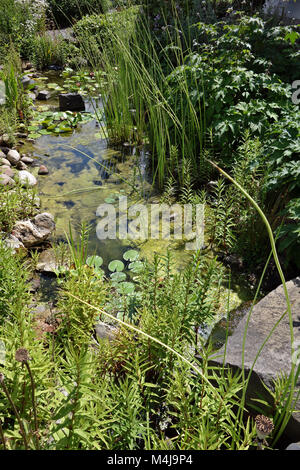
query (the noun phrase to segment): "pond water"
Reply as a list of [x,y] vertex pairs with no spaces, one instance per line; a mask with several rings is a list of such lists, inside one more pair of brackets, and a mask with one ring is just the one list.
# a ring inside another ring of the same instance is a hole
[[[38,176],[38,191],[43,211],[47,211],[54,214],[56,225],[55,241],[65,241],[71,227],[74,237],[78,237],[82,221],[91,226],[89,241],[89,254],[99,254],[104,259],[104,270],[112,259],[121,259],[124,252],[129,248],[138,247],[142,257],[152,261],[154,253],[165,255],[168,247],[172,252],[176,270],[186,266],[191,258],[191,251],[185,250],[185,245],[182,241],[162,240],[148,240],[136,243],[128,239],[98,240],[95,229],[100,218],[96,216],[97,206],[113,198],[118,209],[118,197],[128,196],[128,204],[139,202],[148,204],[159,201],[159,195],[152,186],[152,178],[148,163],[149,155],[144,147],[137,148],[128,145],[117,148],[108,147],[107,141],[101,133],[101,128],[96,118],[78,127],[70,135],[43,135],[32,143],[25,143],[22,153],[31,153],[36,161],[36,167],[31,170],[37,175],[39,164],[48,166],[49,174],[45,176]],[[253,295],[245,286],[243,275],[232,281],[230,290],[224,285],[224,303],[220,310],[219,319],[223,317],[229,304],[229,310],[234,310]],[[58,97],[54,94],[46,103],[50,110],[58,110]],[[208,337],[212,330],[213,325],[203,330],[203,336]],[[52,74],[45,74],[51,82],[60,80]],[[92,111],[91,104],[86,103],[86,111]],[[37,108],[45,103],[36,101]],[[209,253],[205,256],[213,257],[213,253]]]

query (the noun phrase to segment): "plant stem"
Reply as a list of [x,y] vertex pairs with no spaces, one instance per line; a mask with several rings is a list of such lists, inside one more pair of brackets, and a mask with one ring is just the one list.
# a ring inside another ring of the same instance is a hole
[[31,385],[32,403],[34,415],[35,434],[36,438],[36,447],[38,451],[40,447],[39,444],[39,439],[38,424],[36,407],[35,392],[35,385],[32,373],[28,361],[25,361],[25,365],[28,371],[30,377]]

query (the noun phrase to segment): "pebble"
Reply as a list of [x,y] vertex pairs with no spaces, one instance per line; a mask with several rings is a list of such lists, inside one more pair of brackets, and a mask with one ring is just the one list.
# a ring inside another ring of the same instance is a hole
[[48,169],[45,165],[41,165],[38,171],[38,174],[41,175],[45,175],[49,174],[49,170]]

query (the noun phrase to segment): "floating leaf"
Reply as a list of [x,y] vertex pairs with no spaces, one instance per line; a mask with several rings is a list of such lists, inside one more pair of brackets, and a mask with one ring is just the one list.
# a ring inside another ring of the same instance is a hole
[[104,200],[107,204],[112,204],[116,202],[116,200],[112,198],[109,198],[109,197]]
[[129,264],[129,269],[134,273],[140,273],[143,269],[144,265],[143,262],[139,261],[135,261]]
[[117,271],[118,272],[123,271],[124,267],[124,263],[122,261],[118,260],[114,260],[110,262],[108,266],[108,269],[113,272]]
[[112,280],[113,281],[117,282],[121,282],[125,280],[127,276],[126,275],[124,272],[115,272],[110,275],[110,276]]
[[91,256],[86,259],[86,264],[91,267],[98,268],[100,268],[102,266],[103,262],[103,258],[97,255],[93,255],[95,256]]
[[36,133],[32,133],[28,135],[28,138],[32,139],[36,139],[40,137],[40,134]]
[[134,261],[138,259],[139,257],[139,252],[135,250],[129,249],[131,250],[126,251],[123,255],[124,260],[129,261]]
[[129,282],[121,282],[118,286],[117,291],[123,294],[130,294],[134,293],[135,289],[135,285],[133,283]]

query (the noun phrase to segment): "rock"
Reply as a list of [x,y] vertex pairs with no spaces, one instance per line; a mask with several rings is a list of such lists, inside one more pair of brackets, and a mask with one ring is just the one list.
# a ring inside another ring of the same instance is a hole
[[20,184],[25,187],[31,187],[36,185],[37,183],[37,181],[34,175],[33,175],[29,172],[25,170],[23,170],[19,172],[18,177]]
[[9,152],[7,154],[7,159],[11,164],[15,165],[19,162],[21,158],[19,152],[15,150],[9,150]]
[[6,146],[0,145],[0,149],[2,153],[6,156],[11,149],[10,148]]
[[2,151],[1,149],[0,152],[0,162],[3,157],[5,159],[6,158],[6,154],[3,152]]
[[17,165],[17,169],[20,170],[25,170],[27,169],[27,165],[21,160],[20,160]]
[[10,138],[8,134],[3,134],[0,138],[0,144],[3,145],[9,145],[10,141]]
[[24,250],[25,252],[25,248],[22,242],[17,238],[13,235],[9,235],[9,237],[4,240],[4,244],[13,251],[13,253]]
[[12,178],[5,174],[0,174],[0,185],[5,186],[14,186],[16,184],[14,180]]
[[103,322],[98,322],[95,327],[96,333],[98,339],[107,339],[110,341],[114,340],[119,331],[118,328],[115,327],[111,325],[109,325]]
[[15,177],[14,176],[14,172],[11,168],[11,167],[2,166],[1,169],[2,174],[4,174],[10,177],[11,178]]
[[6,158],[2,158],[0,154],[0,165],[11,166],[11,164]]
[[[269,389],[274,390],[274,380],[282,373],[289,374],[292,364],[289,319],[286,314],[267,342],[255,364],[250,380],[246,396],[247,404],[250,409],[252,399],[262,396],[272,405],[272,396],[263,388],[262,381]],[[287,309],[283,288],[282,284],[256,304],[252,312],[248,327],[245,345],[244,358],[244,368],[247,377],[259,349],[272,328]],[[240,322],[233,334],[229,339],[226,348],[225,363],[234,370],[239,370],[242,366],[243,337],[248,314]],[[300,365],[300,277],[288,282],[287,287],[292,307],[295,348],[297,352],[293,360]],[[299,396],[296,405],[296,412],[290,420],[285,432],[292,442],[300,439],[300,400]],[[223,364],[225,346],[210,358],[215,362]],[[300,389],[300,377],[295,387],[297,393]]]
[[43,90],[39,91],[39,92],[37,96],[37,100],[48,100],[51,96],[50,92],[46,90]]
[[28,94],[29,98],[33,101],[37,100],[36,99],[36,97],[35,93],[32,92]]
[[28,75],[24,75],[21,81],[21,82],[23,86],[24,90],[28,89],[30,86],[35,84],[34,80],[31,79]]
[[44,251],[39,255],[38,262],[36,268],[37,271],[49,273],[55,273],[58,268],[61,267],[66,268],[64,269],[69,270],[69,266],[67,262],[66,262],[62,264],[57,262],[57,258],[54,249],[51,248]]
[[298,443],[292,443],[284,450],[300,450],[300,442]]
[[49,174],[49,170],[48,169],[45,165],[41,165],[38,172],[39,175],[45,175]]
[[81,95],[77,93],[68,93],[66,94],[59,94],[59,99],[60,111],[68,111],[66,110],[75,111],[84,111],[85,109],[85,104],[83,99]]
[[27,156],[22,156],[21,161],[26,164],[32,164],[34,161],[34,159]]
[[12,235],[13,235],[24,244],[25,247],[28,248],[39,245],[45,241],[51,234],[55,229],[55,224],[54,219],[52,215],[48,213],[39,214],[31,220],[26,220],[17,222],[14,226],[12,231]]

